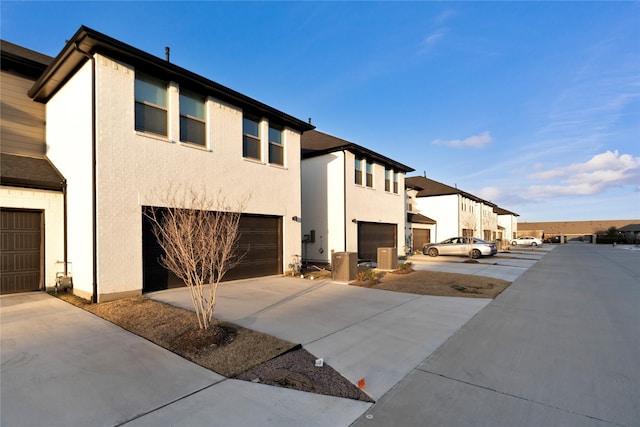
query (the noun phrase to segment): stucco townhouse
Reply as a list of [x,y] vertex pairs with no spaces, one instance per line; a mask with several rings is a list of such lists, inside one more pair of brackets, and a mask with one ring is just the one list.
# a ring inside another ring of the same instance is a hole
[[405,245],[405,174],[414,170],[407,166],[357,144],[322,132],[313,130],[302,134],[302,215],[303,239],[302,258],[308,262],[329,263],[333,252],[346,252],[357,253],[358,260],[377,261],[377,248],[395,248],[402,255]]
[[406,178],[407,184],[415,193],[411,199],[416,212],[433,219],[435,223],[430,230],[428,237],[430,241],[423,241],[415,237],[420,235],[413,231],[414,240],[413,247],[418,249],[425,243],[438,242],[451,237],[462,236],[472,236],[491,241],[499,241],[512,238],[517,231],[517,214],[506,210],[488,201],[454,187],[420,176]]
[[[242,264],[228,273],[228,278],[242,278],[282,273],[294,255],[300,252],[301,234],[300,139],[303,132],[313,129],[309,124],[179,66],[86,27],[81,27],[29,88],[28,94],[46,113],[46,156],[66,182],[60,217],[47,223],[47,228],[64,229],[56,258],[72,266],[74,294],[100,302],[178,285],[158,264],[159,249],[143,213],[149,207],[168,207],[163,196],[171,188],[189,188],[215,195],[221,192],[230,206],[238,206],[245,200],[241,222],[242,246],[247,252]],[[51,285],[47,272],[47,286]]]
[[33,102],[28,96],[27,92],[53,58],[16,45],[6,41],[0,41],[1,68],[0,85],[0,97],[2,106],[0,112],[0,175],[1,247],[1,293],[26,292],[55,286],[57,272],[64,276],[64,198],[66,187],[65,179],[46,156],[45,133],[45,105]]

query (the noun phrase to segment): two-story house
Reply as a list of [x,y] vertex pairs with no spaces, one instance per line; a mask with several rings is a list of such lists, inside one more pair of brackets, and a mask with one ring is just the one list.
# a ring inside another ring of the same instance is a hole
[[53,58],[2,40],[0,44],[1,65],[0,94],[2,106],[0,117],[0,160],[1,262],[1,293],[26,292],[55,286],[56,274],[65,274],[64,257],[64,204],[66,184],[64,178],[46,156],[45,133],[45,105],[34,103],[26,93]]
[[86,27],[80,27],[29,91],[29,96],[46,107],[46,131],[47,155],[66,179],[66,215],[68,219],[66,260],[73,263],[74,293],[99,302],[172,286],[174,282],[158,264],[159,249],[143,214],[148,207],[168,207],[162,193],[171,188],[191,188],[214,195],[221,191],[230,207],[246,201],[241,222],[242,246],[247,252],[242,264],[227,275],[230,279],[282,273],[291,257],[300,251],[301,224],[292,218],[301,217],[300,158],[300,136],[313,126],[174,64]]
[[516,214],[505,210],[490,202],[454,187],[420,176],[407,178],[407,186],[416,189],[415,200],[417,211],[436,221],[435,236],[431,236],[434,241],[441,241],[448,238],[458,236],[472,236],[491,241],[499,240],[503,234],[507,235],[517,228]]
[[359,260],[377,261],[377,248],[392,247],[402,251],[405,244],[405,174],[413,169],[357,144],[317,131],[308,131],[302,135],[302,196],[303,260],[322,263],[331,262],[331,252],[357,252]]

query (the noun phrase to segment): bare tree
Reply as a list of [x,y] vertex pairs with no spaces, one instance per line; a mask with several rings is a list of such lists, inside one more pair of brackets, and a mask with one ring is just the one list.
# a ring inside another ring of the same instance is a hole
[[164,253],[159,260],[160,264],[181,279],[188,287],[200,329],[208,329],[212,319],[216,301],[218,285],[228,271],[237,265],[246,253],[239,252],[239,223],[242,211],[246,202],[242,202],[233,210],[219,192],[216,197],[210,197],[204,192],[197,192],[192,188],[182,192],[172,187],[161,200],[167,208],[149,207],[144,214],[150,219],[153,232]]
[[462,217],[462,226],[464,227],[462,230],[462,235],[467,245],[467,253],[470,258],[473,258],[473,244],[474,240],[475,232],[477,228],[476,219],[476,213],[470,208],[472,212],[466,212]]

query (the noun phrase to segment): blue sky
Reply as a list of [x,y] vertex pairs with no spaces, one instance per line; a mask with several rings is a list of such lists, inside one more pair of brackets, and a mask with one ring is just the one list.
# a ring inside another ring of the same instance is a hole
[[318,130],[352,141],[414,168],[416,173],[478,195],[520,215],[519,221],[557,221],[640,218],[640,2],[123,2],[16,2],[1,0],[0,36],[4,39],[54,57],[82,24],[163,58],[165,46],[170,46],[172,62],[306,121],[310,117]]

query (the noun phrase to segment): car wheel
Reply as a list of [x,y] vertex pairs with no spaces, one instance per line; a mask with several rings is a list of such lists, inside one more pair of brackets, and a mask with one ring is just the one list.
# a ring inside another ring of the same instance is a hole
[[537,243],[536,242],[532,242],[531,245],[531,246],[535,246],[533,247],[537,246]]
[[511,244],[512,245],[517,246],[517,242],[516,241],[512,241]]
[[428,251],[428,255],[432,257],[437,257],[438,255],[438,250],[435,248],[430,248]]
[[481,257],[481,253],[480,250],[476,249],[473,249],[471,252],[471,256],[473,259],[477,259]]

